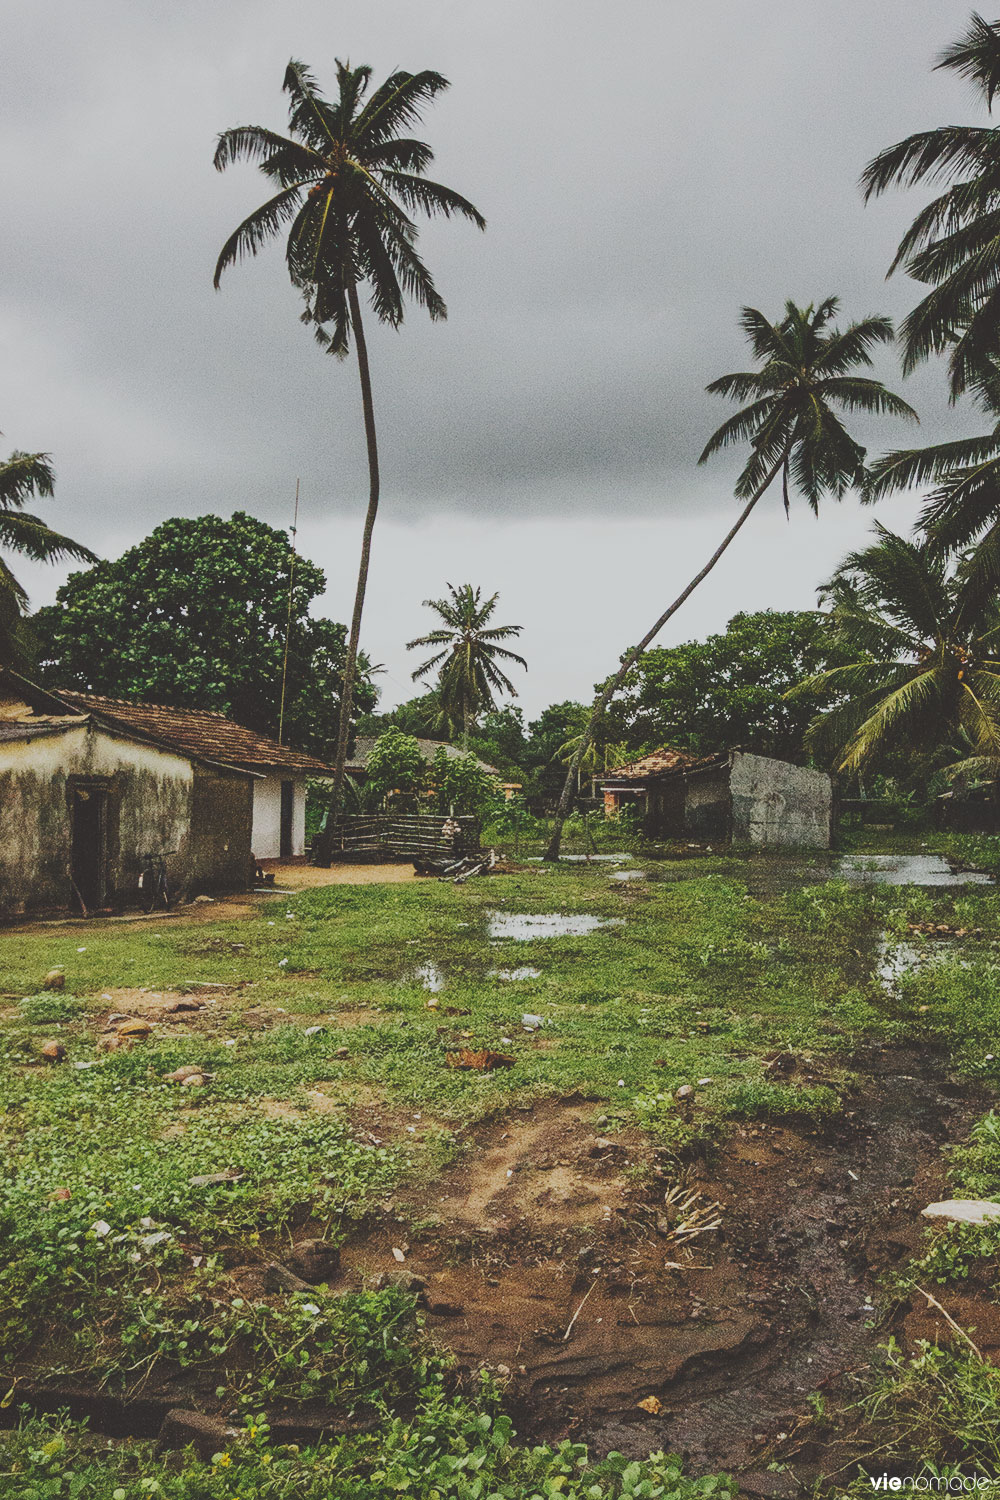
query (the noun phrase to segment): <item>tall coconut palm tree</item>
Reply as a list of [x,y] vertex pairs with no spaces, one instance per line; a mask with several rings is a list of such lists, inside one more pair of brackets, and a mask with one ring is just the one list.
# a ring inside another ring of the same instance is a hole
[[289,98],[289,135],[283,136],[261,126],[238,126],[219,135],[214,161],[220,171],[238,161],[252,161],[279,190],[241,224],[223,246],[215,271],[216,288],[225,269],[288,229],[286,259],[291,280],[304,297],[303,321],[312,326],[320,343],[336,356],[346,357],[353,335],[360,379],[369,472],[369,494],[346,660],[327,834],[320,842],[318,856],[327,862],[343,788],[358,652],[373,533],[380,495],[379,461],[370,370],[358,287],[365,283],[374,318],[397,329],[403,321],[406,295],[425,308],[433,321],[446,318],[447,309],[416,247],[417,227],[412,214],[462,216],[485,229],[485,219],[465,197],[424,175],[434,156],[430,146],[405,134],[448,83],[440,73],[395,71],[369,95],[372,68],[337,62],[338,98],[328,103],[305,64],[291,60],[282,85]]
[[467,584],[457,588],[448,583],[449,598],[422,601],[441,619],[441,627],[407,643],[408,650],[424,647],[440,648],[412,673],[413,681],[422,680],[437,667],[437,689],[442,724],[462,726],[463,743],[467,745],[470,724],[478,714],[496,707],[495,693],[516,697],[516,688],[500,666],[500,662],[513,662],[527,669],[526,660],[499,644],[519,635],[524,627],[518,625],[498,626],[490,624],[499,598],[497,593],[484,600],[480,588]]
[[[902,266],[912,278],[932,288],[905,320],[900,328],[906,373],[932,354],[948,352],[952,398],[965,391],[1000,348],[1000,128],[966,124],[940,127],[913,135],[880,153],[866,168],[862,178],[866,201],[893,186],[907,187],[923,181],[945,181],[949,186],[919,213],[899,245],[890,273]],[[1000,86],[1000,22],[989,23],[974,13],[964,36],[942,54],[935,66],[955,72],[974,84],[989,112]]]
[[970,585],[964,564],[951,567],[940,551],[903,538],[876,524],[876,542],[848,556],[820,595],[831,608],[833,634],[838,647],[855,653],[855,661],[811,676],[788,696],[818,690],[836,690],[842,701],[812,722],[806,737],[810,747],[844,773],[859,774],[899,748],[923,756],[929,764],[959,758],[961,766],[995,762],[1000,752],[1000,610],[994,597],[984,600]]
[[[43,520],[23,509],[33,498],[50,498],[54,492],[54,474],[49,454],[14,451],[0,466],[0,547],[34,561],[49,562],[68,557],[87,562],[97,562],[96,555],[86,547],[52,530]],[[27,593],[4,560],[0,557],[0,665],[8,666],[22,661],[24,653],[21,631],[22,615],[28,601]]]
[[669,619],[717,564],[764,494],[780,476],[786,515],[795,490],[816,514],[825,495],[840,500],[849,489],[863,484],[866,452],[847,431],[837,412],[891,415],[917,420],[912,408],[878,381],[852,372],[872,366],[872,349],[893,339],[892,323],[884,317],[868,317],[841,330],[833,324],[840,304],[832,297],[817,306],[799,307],[789,300],[781,320],[772,324],[757,309],[744,308],[741,321],[759,369],[723,376],[708,386],[709,392],[747,403],[715,432],[700,456],[700,463],[734,442],[749,441],[750,454],[736,484],[736,497],[746,503],[711,558],[624,658],[598,697],[564,783],[546,859],[558,860],[563,823],[570,810],[578,769],[603,713],[629,671]]

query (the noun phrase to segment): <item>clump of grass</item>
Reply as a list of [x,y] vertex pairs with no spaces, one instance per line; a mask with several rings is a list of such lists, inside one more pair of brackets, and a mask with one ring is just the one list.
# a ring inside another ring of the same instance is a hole
[[[849,1415],[864,1427],[871,1452],[878,1455],[871,1468],[871,1473],[894,1472],[894,1462],[912,1477],[939,1477],[959,1471],[995,1475],[1000,1467],[1000,1370],[968,1349],[947,1350],[922,1342],[916,1355],[908,1359],[893,1340],[884,1351],[883,1367],[876,1384]],[[867,1473],[845,1492],[850,1496],[872,1495],[872,1485]]]
[[248,1416],[241,1435],[207,1464],[187,1454],[182,1466],[143,1443],[95,1454],[81,1425],[25,1418],[15,1432],[0,1434],[0,1466],[6,1472],[4,1500],[39,1500],[43,1497],[74,1497],[78,1500],[124,1500],[153,1495],[158,1500],[329,1500],[332,1495],[368,1500],[404,1494],[418,1500],[537,1500],[558,1496],[562,1500],[733,1500],[737,1483],[723,1476],[687,1477],[679,1458],[659,1452],[640,1462],[616,1453],[592,1462],[584,1444],[565,1441],[556,1447],[519,1445],[510,1419],[500,1411],[496,1389],[485,1383],[471,1396],[450,1394],[437,1382],[425,1387],[415,1408],[405,1415],[386,1415],[379,1431],[303,1449],[274,1444],[264,1415]]
[[41,992],[22,998],[19,1002],[19,1010],[22,1017],[26,1022],[35,1025],[56,1023],[74,1020],[84,1012],[84,1004],[74,997],[52,992]]
[[784,1119],[805,1117],[815,1122],[827,1120],[842,1112],[842,1101],[837,1092],[827,1085],[795,1085],[765,1080],[749,1080],[732,1086],[725,1091],[722,1102],[723,1112],[734,1117],[753,1119]]

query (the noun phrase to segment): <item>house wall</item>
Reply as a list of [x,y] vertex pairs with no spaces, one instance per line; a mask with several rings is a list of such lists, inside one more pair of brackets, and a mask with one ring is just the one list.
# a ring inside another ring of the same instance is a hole
[[723,843],[733,837],[733,824],[734,812],[731,796],[729,768],[724,764],[704,771],[696,771],[678,778],[683,783],[684,799],[684,822],[687,833],[693,838],[700,841]]
[[191,811],[193,768],[189,761],[160,750],[109,736],[90,725],[79,729],[0,745],[0,912],[14,914],[37,907],[71,905],[71,799],[73,778],[101,778],[107,784],[106,853],[106,896],[111,904],[135,897],[142,852],[174,850],[167,861],[169,879],[174,887],[186,884],[191,868]]
[[215,890],[236,890],[246,888],[252,881],[252,852],[251,833],[254,795],[252,779],[195,765],[192,806],[193,849],[192,853],[191,894]]
[[294,786],[292,833],[292,856],[297,857],[305,854],[305,821],[306,777],[273,773],[255,781],[253,787],[253,817],[252,852],[257,859],[280,858],[281,798],[281,782],[292,779]]
[[643,827],[648,837],[661,839],[682,838],[686,832],[683,778],[674,777],[660,781],[651,781],[646,792],[646,809]]
[[734,840],[762,847],[798,846],[825,849],[831,845],[832,783],[827,774],[778,760],[737,752],[733,757],[730,781],[732,799]]

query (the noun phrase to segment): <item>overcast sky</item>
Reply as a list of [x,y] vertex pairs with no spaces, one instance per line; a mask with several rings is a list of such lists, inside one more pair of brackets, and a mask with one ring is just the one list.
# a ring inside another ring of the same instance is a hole
[[[167,517],[245,509],[279,527],[290,524],[296,477],[301,477],[300,546],[329,576],[323,613],[348,617],[367,482],[356,369],[321,353],[301,324],[278,245],[211,286],[214,262],[225,236],[268,192],[250,166],[216,174],[210,162],[218,130],[245,122],[284,128],[283,70],[290,55],[305,59],[333,92],[334,59],[444,72],[453,86],[429,111],[421,131],[438,153],[432,174],[468,195],[489,219],[485,235],[461,221],[424,228],[421,244],[450,310],[444,325],[412,309],[402,330],[369,333],[384,475],[363,645],[385,667],[384,704],[412,695],[405,641],[430,626],[420,600],[466,580],[501,594],[500,619],[524,625],[521,702],[529,716],[554,699],[585,697],[711,552],[731,517],[736,457],[697,469],[697,453],[728,408],[703,393],[708,379],[747,364],[736,321],[746,302],[776,317],[784,300],[840,295],[846,318],[884,310],[899,319],[916,298],[905,278],[883,279],[899,235],[925,194],[862,205],[856,179],[874,152],[914,130],[974,117],[967,89],[929,65],[964,26],[970,6],[950,0],[767,0],[297,0],[5,0],[0,136],[5,226],[0,329],[0,423],[7,446],[52,452],[59,482],[47,518],[112,557]],[[817,585],[864,535],[873,515],[850,501],[814,521],[802,506],[787,525],[776,494],[664,635],[668,643],[719,629],[737,608],[811,607]],[[947,409],[939,369],[902,384],[893,358],[882,371],[922,412],[924,438],[976,429],[975,414]],[[21,569],[36,604],[50,600],[65,571]],[[864,434],[874,449],[908,440],[907,429],[889,423]],[[901,500],[878,511],[891,525],[908,526],[915,504]]]

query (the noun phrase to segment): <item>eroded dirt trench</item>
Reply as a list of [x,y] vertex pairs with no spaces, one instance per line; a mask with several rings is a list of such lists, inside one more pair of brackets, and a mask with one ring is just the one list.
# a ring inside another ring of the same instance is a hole
[[[500,1376],[522,1435],[553,1440],[567,1436],[638,1457],[660,1447],[682,1452],[695,1470],[745,1470],[808,1409],[808,1394],[863,1366],[886,1333],[872,1304],[878,1274],[918,1248],[922,1206],[943,1194],[943,1145],[962,1136],[983,1102],[949,1079],[941,1061],[910,1050],[868,1052],[853,1059],[866,1084],[834,1127],[820,1131],[805,1124],[741,1124],[716,1156],[691,1168],[686,1186],[699,1194],[695,1225],[718,1203],[721,1226],[677,1243],[677,1216],[663,1200],[677,1170],[632,1134],[606,1138],[594,1124],[600,1108],[579,1098],[545,1102],[499,1121],[408,1210],[425,1226],[405,1248],[405,1271],[423,1280],[429,1331],[471,1370],[487,1366]],[[401,1230],[392,1218],[344,1249],[344,1276],[358,1284],[392,1268]]]

